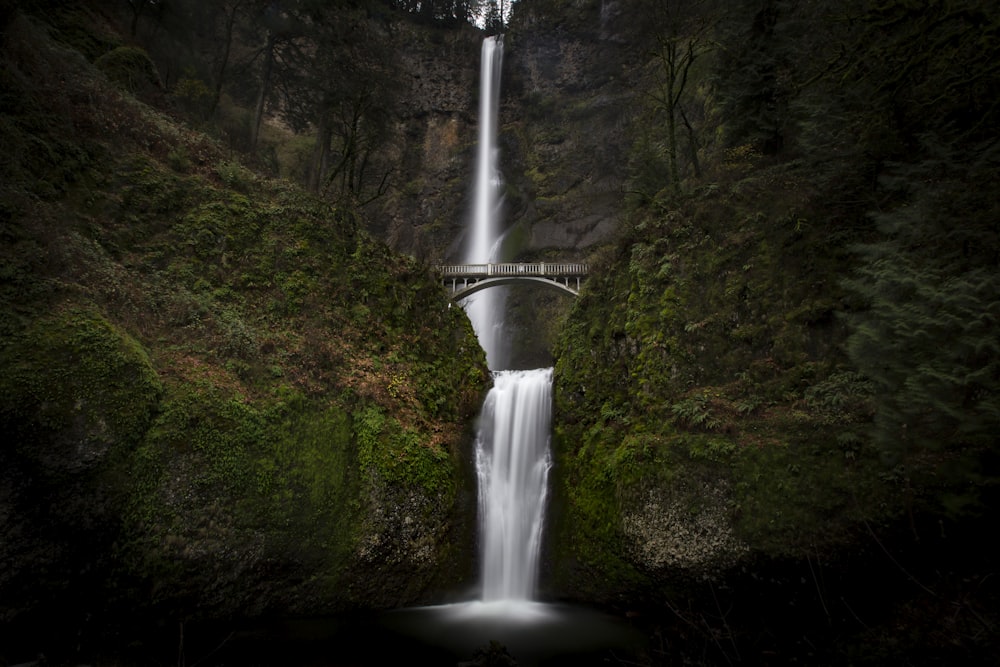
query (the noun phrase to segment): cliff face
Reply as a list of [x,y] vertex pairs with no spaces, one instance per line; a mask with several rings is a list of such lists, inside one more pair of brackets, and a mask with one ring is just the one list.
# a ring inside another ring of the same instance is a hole
[[397,167],[392,177],[400,180],[386,198],[378,203],[379,212],[371,217],[372,231],[395,249],[427,262],[454,261],[460,257],[461,239],[467,224],[468,201],[476,138],[480,33],[471,27],[449,30],[403,24],[399,28],[399,66],[402,73],[403,88],[399,93],[396,139],[390,148],[391,160]]
[[627,167],[628,127],[636,108],[628,61],[636,55],[619,30],[622,19],[614,4],[583,3],[558,11],[559,20],[530,4],[516,8],[509,31],[502,116],[504,171],[509,183],[507,205],[510,240],[506,251],[512,256],[559,260],[582,260],[595,246],[607,240],[619,225]]
[[[509,260],[537,259],[580,260],[596,245],[606,240],[616,228],[623,195],[627,155],[626,128],[635,106],[627,62],[634,54],[619,30],[620,18],[614,5],[573,9],[573,22],[556,23],[538,17],[529,5],[518,9],[506,34],[499,133],[501,169],[507,186],[502,220],[508,235],[503,255]],[[396,152],[404,181],[381,205],[381,214],[374,218],[375,232],[401,251],[432,261],[460,259],[468,219],[478,126],[478,85],[482,34],[470,28],[446,31],[402,26],[400,30],[401,66],[406,84],[402,92]]]

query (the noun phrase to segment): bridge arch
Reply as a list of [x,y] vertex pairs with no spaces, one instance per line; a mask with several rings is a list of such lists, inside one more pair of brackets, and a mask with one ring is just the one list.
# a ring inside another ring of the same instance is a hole
[[573,296],[579,296],[578,289],[550,278],[531,276],[504,276],[499,277],[483,279],[458,288],[450,296],[457,301],[478,292],[495,286],[517,284],[528,282],[537,283],[560,290]]

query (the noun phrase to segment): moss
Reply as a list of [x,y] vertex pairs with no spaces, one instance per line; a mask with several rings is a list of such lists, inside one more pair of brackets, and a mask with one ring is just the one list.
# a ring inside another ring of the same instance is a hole
[[551,543],[556,553],[555,560],[563,565],[553,575],[561,594],[603,599],[610,594],[636,593],[649,585],[649,578],[629,559],[622,519],[631,501],[651,485],[665,483],[672,471],[655,458],[655,439],[640,436],[622,437],[618,428],[620,413],[608,406],[603,412],[604,428],[594,427],[583,433],[578,427],[561,426],[556,428],[553,440],[555,458],[556,482]]
[[[5,426],[4,431],[13,437],[9,443],[20,455],[59,466],[73,467],[101,462],[108,451],[125,451],[139,443],[153,418],[163,388],[146,352],[136,340],[113,325],[95,309],[66,307],[53,314],[32,320],[12,338],[6,339],[0,350],[0,364],[5,370],[0,381],[0,410]],[[82,454],[78,459],[73,455],[77,450]]]
[[450,499],[454,493],[456,472],[452,467],[448,452],[423,444],[419,433],[411,429],[404,428],[395,418],[387,416],[377,407],[369,407],[356,415],[355,420],[358,445],[358,464],[362,475],[373,483],[392,487],[415,488],[432,496],[443,496]]
[[735,524],[741,536],[758,551],[773,556],[802,556],[818,549],[833,549],[850,541],[866,522],[881,523],[895,516],[900,509],[895,501],[903,490],[883,474],[881,464],[869,454],[846,454],[831,437],[815,433],[810,441],[793,440],[785,444],[743,448],[733,463]]
[[[278,403],[253,404],[220,383],[207,379],[170,385],[162,412],[143,445],[122,466],[118,483],[131,489],[119,552],[131,575],[172,585],[159,593],[161,603],[180,604],[188,596],[205,598],[197,589],[222,586],[239,571],[269,559],[284,561],[289,568],[305,565],[322,576],[312,582],[333,600],[344,593],[336,588],[350,575],[348,569],[361,532],[362,493],[355,462],[356,453],[350,415],[336,405],[320,410],[303,395],[291,391]],[[219,551],[220,541],[227,544],[225,557]],[[253,586],[254,578],[243,576],[244,584]],[[205,599],[209,606],[224,603]]]
[[97,58],[94,64],[101,71],[112,81],[129,93],[135,94],[160,85],[160,78],[155,66],[149,56],[143,49],[133,46],[120,46]]
[[54,2],[42,2],[40,3],[22,3],[21,8],[37,15],[52,26],[54,38],[83,54],[88,60],[93,61],[122,45],[123,37],[109,30],[104,21],[96,18],[92,9],[87,7]]
[[264,439],[265,430],[261,414],[240,395],[218,390],[212,386],[199,383],[170,383],[160,413],[149,434],[149,443],[167,451],[193,457],[199,461],[197,477],[187,481],[195,485],[219,486],[238,492],[244,492],[250,488],[252,479],[252,463],[251,450]]

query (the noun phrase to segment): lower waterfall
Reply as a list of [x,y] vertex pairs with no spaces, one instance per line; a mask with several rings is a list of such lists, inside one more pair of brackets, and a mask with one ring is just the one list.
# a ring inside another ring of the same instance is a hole
[[479,516],[482,568],[482,601],[487,602],[502,600],[529,600],[534,598],[541,545],[548,474],[551,463],[549,452],[552,368],[525,371],[502,371],[494,374],[494,386],[485,401],[475,450],[479,501]]

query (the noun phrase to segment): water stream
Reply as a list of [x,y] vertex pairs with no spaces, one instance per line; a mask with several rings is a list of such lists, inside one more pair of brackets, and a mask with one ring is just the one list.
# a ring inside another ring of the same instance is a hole
[[[499,163],[499,151],[496,145],[503,52],[502,36],[485,38],[481,49],[478,141],[473,194],[473,206],[465,263],[478,264],[500,261],[500,219],[503,181]],[[466,299],[463,305],[468,315],[482,347],[486,353],[488,366],[492,369],[503,369],[507,367],[510,347],[504,334],[504,313],[506,289],[493,289],[485,290]]]
[[[482,601],[491,602],[510,600],[528,601],[534,597],[543,524],[549,462],[548,448],[551,407],[551,368],[526,371],[502,370],[510,349],[503,331],[505,301],[502,293],[494,288],[473,295],[463,304],[487,356],[487,362],[494,371],[494,385],[484,404],[475,446],[479,492],[480,542],[482,569]],[[485,38],[481,51],[479,124],[473,213],[470,226],[471,243],[467,255],[467,263],[498,262],[502,179],[496,142],[503,52],[502,36]]]
[[480,534],[482,569],[482,601],[487,602],[506,600],[529,600],[534,599],[541,545],[550,458],[549,451],[549,434],[551,426],[551,368],[527,371],[508,371],[496,373],[493,387],[484,404],[476,446],[476,463],[479,494]]

